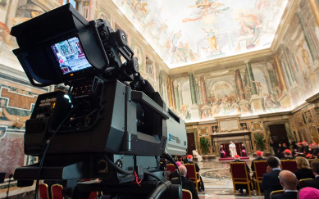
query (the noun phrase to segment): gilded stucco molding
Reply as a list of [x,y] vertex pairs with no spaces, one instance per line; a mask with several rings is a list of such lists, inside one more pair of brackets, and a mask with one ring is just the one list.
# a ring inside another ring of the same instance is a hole
[[270,49],[275,52],[276,52],[288,28],[289,27],[292,20],[295,15],[296,11],[298,8],[299,4],[299,0],[290,0],[287,5],[285,9],[284,13],[281,19],[281,23],[280,23],[278,28],[277,29],[274,40]]

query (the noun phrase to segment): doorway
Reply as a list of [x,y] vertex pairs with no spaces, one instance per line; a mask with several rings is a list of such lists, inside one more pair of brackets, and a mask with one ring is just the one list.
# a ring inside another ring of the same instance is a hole
[[287,136],[287,132],[285,126],[285,124],[276,124],[274,125],[269,125],[269,127],[271,138],[273,141],[275,147],[278,147],[279,143],[280,144],[286,143],[289,148],[289,141]]
[[187,149],[187,155],[192,155],[192,151],[195,150],[196,150],[195,144],[194,133],[187,133],[188,148]]

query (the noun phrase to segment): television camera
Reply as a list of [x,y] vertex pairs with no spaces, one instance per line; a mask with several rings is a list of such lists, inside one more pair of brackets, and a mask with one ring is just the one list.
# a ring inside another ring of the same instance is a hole
[[[121,198],[181,198],[181,185],[172,185],[166,178],[166,174],[160,164],[160,155],[172,161],[170,154],[175,155],[186,155],[187,141],[185,123],[173,111],[169,109],[148,81],[140,75],[138,61],[131,49],[127,44],[127,36],[123,30],[114,31],[107,21],[100,19],[89,22],[74,9],[71,5],[67,4],[28,21],[13,27],[10,33],[15,37],[20,48],[13,50],[21,64],[31,84],[37,87],[41,87],[63,83],[69,87],[68,92],[57,91],[39,95],[30,118],[26,123],[24,150],[26,155],[39,156],[39,163],[22,167],[16,169],[14,176],[18,181],[18,186],[29,186],[33,184],[33,180],[63,180],[64,186],[63,193],[64,197],[72,197],[74,189],[84,192],[102,190],[104,194],[108,194]],[[97,182],[81,183],[77,179],[101,179]]]

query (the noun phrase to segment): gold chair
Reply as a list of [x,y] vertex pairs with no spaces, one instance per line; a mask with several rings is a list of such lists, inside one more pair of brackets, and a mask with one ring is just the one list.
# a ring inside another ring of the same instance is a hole
[[234,191],[234,196],[236,196],[236,185],[247,185],[247,188],[249,193],[249,197],[251,197],[251,189],[250,191],[251,182],[249,178],[247,169],[246,168],[246,163],[244,162],[230,162],[230,169],[233,183]]
[[266,160],[261,160],[259,161],[254,161],[255,174],[255,178],[254,180],[258,189],[258,193],[260,197],[261,195],[260,183],[262,182],[263,174],[267,172],[266,171],[268,165]]
[[198,184],[200,183],[200,179],[198,171],[197,173],[196,170],[195,164],[185,164],[185,166],[187,170],[187,174],[189,178],[189,180],[193,181],[194,185],[195,184],[197,192],[199,191]]
[[52,197],[50,198],[55,199],[64,199],[62,192],[63,186],[59,184],[55,184],[51,186],[51,195]]
[[277,191],[272,191],[270,194],[270,199],[271,199],[273,195],[282,194],[284,193],[284,190],[275,190]]
[[193,199],[192,193],[188,190],[184,189],[182,189],[182,198],[185,199]]
[[303,188],[304,188],[303,183],[305,181],[310,180],[314,180],[311,178],[302,178],[304,179],[300,179],[299,182],[300,189]]
[[297,169],[297,165],[296,160],[292,159],[290,160],[281,160],[281,164],[280,166],[282,170],[288,170],[292,172],[295,172]]
[[40,183],[39,186],[39,195],[41,199],[49,199],[49,195],[48,186],[46,183]]

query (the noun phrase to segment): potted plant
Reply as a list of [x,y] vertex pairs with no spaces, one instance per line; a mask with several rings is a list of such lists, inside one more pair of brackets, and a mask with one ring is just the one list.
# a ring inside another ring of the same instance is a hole
[[264,150],[264,146],[265,142],[264,135],[260,133],[256,133],[255,135],[254,133],[255,142],[257,149],[258,150],[262,151]]
[[202,150],[203,156],[204,159],[208,159],[210,157],[206,154],[208,154],[210,146],[209,140],[206,138],[202,137],[201,139],[200,137],[200,145]]

